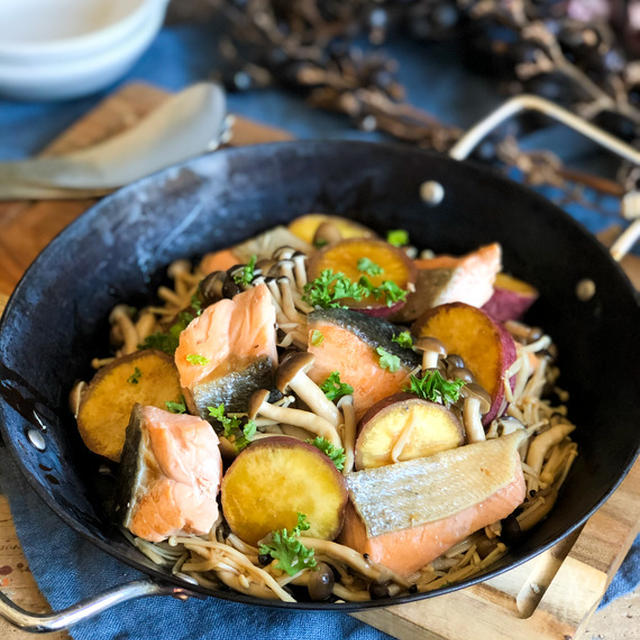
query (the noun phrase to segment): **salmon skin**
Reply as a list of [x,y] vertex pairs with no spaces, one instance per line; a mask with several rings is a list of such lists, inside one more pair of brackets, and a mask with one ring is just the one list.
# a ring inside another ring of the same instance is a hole
[[261,388],[272,389],[274,385],[274,372],[278,362],[276,345],[275,310],[267,285],[261,284],[228,299],[223,299],[208,307],[181,332],[175,360],[184,394],[191,410],[205,419],[209,418],[208,407],[223,404],[228,412],[246,412],[251,393]]
[[[352,386],[356,415],[359,419],[368,408],[380,400],[402,390],[410,371],[420,364],[420,357],[413,350],[404,348],[392,340],[402,329],[385,320],[347,309],[338,308],[312,311],[308,317],[309,338],[308,350],[316,356],[315,363],[307,374],[319,385],[334,371],[338,371],[342,382]],[[376,350],[380,347],[400,359],[400,368],[395,373],[380,367],[380,356]],[[318,330],[323,338],[319,343],[312,338]]]
[[522,433],[514,433],[506,437],[472,444],[443,452],[424,458],[352,473],[346,477],[350,500],[341,537],[342,543],[370,556],[374,560],[403,575],[410,575],[474,532],[509,515],[525,498],[526,487],[517,448],[523,437]]
[[222,465],[218,438],[208,422],[188,414],[173,414],[155,407],[136,404],[132,410],[119,470],[116,509],[117,519],[134,535],[152,542],[159,542],[173,535],[207,534],[218,517],[217,495],[222,477]]

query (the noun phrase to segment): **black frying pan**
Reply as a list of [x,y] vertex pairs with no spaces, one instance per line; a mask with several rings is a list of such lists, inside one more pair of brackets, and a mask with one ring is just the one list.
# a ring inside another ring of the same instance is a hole
[[[630,282],[601,245],[574,220],[540,196],[485,169],[426,152],[385,144],[305,141],[223,150],[159,173],[106,197],[56,237],[28,270],[10,300],[0,326],[1,397],[0,426],[4,442],[36,493],[70,526],[105,551],[152,577],[120,594],[121,599],[145,593],[175,592],[177,587],[249,604],[349,611],[433,597],[493,576],[533,557],[581,525],[615,489],[635,459],[640,442],[640,375],[640,306]],[[432,592],[370,602],[345,604],[265,602],[230,591],[217,591],[189,585],[159,569],[127,542],[105,516],[104,493],[95,477],[99,459],[88,454],[78,435],[74,420],[67,407],[67,395],[76,378],[90,378],[89,360],[94,354],[107,353],[108,311],[121,300],[137,305],[152,299],[169,261],[224,247],[311,210],[349,216],[377,230],[405,228],[416,246],[457,255],[494,240],[503,244],[505,269],[534,284],[543,294],[526,319],[550,332],[560,349],[561,384],[571,392],[570,415],[575,424],[579,453],[551,515],[527,535],[486,574]],[[424,180],[438,181],[445,193],[439,204],[426,204],[418,194]],[[594,281],[597,292],[589,301],[580,301],[575,294],[576,284],[585,277]]]

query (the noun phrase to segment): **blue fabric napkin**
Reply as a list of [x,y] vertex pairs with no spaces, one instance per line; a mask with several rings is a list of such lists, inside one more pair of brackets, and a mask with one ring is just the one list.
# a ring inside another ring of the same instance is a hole
[[[182,602],[156,597],[124,604],[71,630],[76,640],[196,640],[207,638],[314,639],[341,638],[371,640],[388,636],[343,614],[284,612],[211,600]],[[0,487],[9,498],[18,534],[33,574],[52,607],[61,608],[113,586],[141,577],[139,573],[106,555],[71,531],[32,493],[7,455],[0,450]],[[421,45],[402,40],[389,45],[390,53],[400,61],[401,79],[408,88],[410,100],[446,121],[467,127],[502,101],[490,81],[463,69],[454,44]],[[207,78],[217,63],[216,41],[207,25],[165,28],[122,83],[143,80],[175,91],[193,82]],[[0,161],[32,155],[104,97],[113,87],[98,95],[63,103],[21,103],[0,99]],[[229,111],[290,130],[297,137],[350,137],[377,139],[379,135],[355,131],[343,117],[310,109],[300,99],[274,89],[229,96]],[[591,145],[566,130],[554,128],[527,139],[528,147],[550,147],[574,166],[601,167],[605,159],[603,154],[594,154]],[[640,537],[605,595],[603,605],[635,588],[640,580]],[[617,213],[613,204],[604,216],[574,204],[569,211],[594,233],[609,225]],[[547,196],[557,195],[548,189]]]

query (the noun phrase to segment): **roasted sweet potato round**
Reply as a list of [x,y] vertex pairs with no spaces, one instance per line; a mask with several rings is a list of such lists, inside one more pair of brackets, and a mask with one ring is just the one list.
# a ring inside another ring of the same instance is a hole
[[[310,258],[308,270],[310,280],[317,278],[324,270],[329,269],[336,273],[342,273],[353,282],[358,282],[364,276],[373,287],[384,287],[384,283],[389,281],[404,291],[408,291],[415,283],[416,269],[404,251],[381,240],[358,238],[342,241],[317,252]],[[399,300],[390,299],[385,292],[376,298],[372,294],[359,300],[345,299],[342,303],[351,308],[379,317],[385,317],[399,310],[406,298]]]
[[408,393],[401,393],[383,399],[368,410],[358,424],[358,435],[355,447],[355,464],[357,469],[364,469],[382,466],[396,462],[429,456],[441,451],[454,448],[464,443],[465,434],[464,429],[454,413],[442,405],[431,402]]
[[172,359],[161,351],[153,350],[145,350],[120,358],[99,370],[82,396],[77,417],[78,429],[85,444],[91,451],[115,461],[119,461],[132,408],[137,403],[166,409],[166,402],[179,402],[181,398],[181,390],[176,369]]
[[430,336],[439,339],[445,346],[448,352],[459,354],[480,385],[491,395],[492,401],[490,410],[483,418],[483,423],[487,424],[499,413],[504,401],[504,393],[503,378],[506,371],[516,358],[515,344],[510,334],[497,323],[485,312],[475,307],[462,303],[450,303],[433,308],[420,317],[412,326],[412,332],[417,336]]
[[221,491],[221,502],[224,515],[232,531],[247,543],[254,544],[272,531],[286,527],[290,532],[296,524],[298,512],[305,514],[311,527],[306,535],[324,539],[334,539],[342,528],[347,493],[343,477],[329,458],[317,448],[291,437],[277,436],[256,441],[238,456],[223,477]]

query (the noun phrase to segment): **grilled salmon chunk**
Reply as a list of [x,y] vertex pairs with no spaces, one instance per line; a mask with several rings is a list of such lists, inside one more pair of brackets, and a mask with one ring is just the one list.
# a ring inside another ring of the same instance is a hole
[[133,409],[127,430],[119,474],[117,511],[123,525],[136,536],[152,542],[159,542],[172,535],[189,534],[206,534],[218,518],[217,494],[219,490],[222,473],[222,465],[217,436],[209,423],[197,417],[186,414],[176,415],[155,407],[136,404]]

